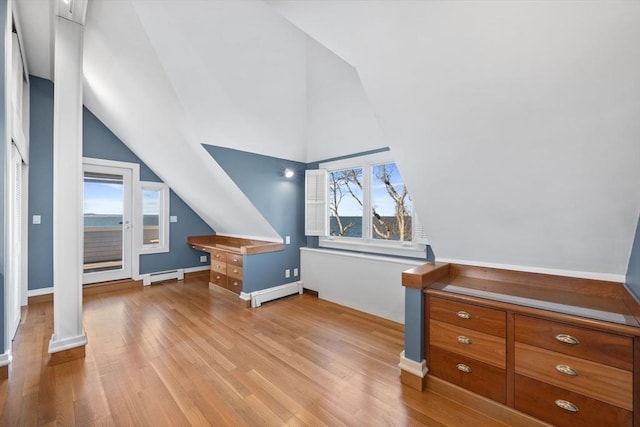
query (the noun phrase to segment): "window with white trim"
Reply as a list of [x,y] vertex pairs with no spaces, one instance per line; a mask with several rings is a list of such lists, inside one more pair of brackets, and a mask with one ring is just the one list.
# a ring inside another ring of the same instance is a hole
[[141,182],[142,206],[142,222],[143,226],[141,254],[169,252],[169,188],[165,183],[157,182]]
[[307,171],[306,194],[306,234],[319,236],[319,246],[384,254],[426,258],[426,240],[416,214],[408,191],[403,181],[398,168],[388,152],[386,152],[319,164],[321,169]]

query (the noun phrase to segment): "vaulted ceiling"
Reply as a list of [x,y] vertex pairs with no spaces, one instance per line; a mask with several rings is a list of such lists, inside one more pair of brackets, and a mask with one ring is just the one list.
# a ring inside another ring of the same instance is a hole
[[[392,150],[426,228],[436,255],[443,258],[595,273],[614,280],[625,273],[640,204],[640,1],[538,2],[326,1],[89,0],[85,31],[85,104],[216,230],[223,233],[280,238],[200,144],[205,143],[300,161],[313,161],[389,145]],[[18,1],[30,72],[51,79],[51,3],[46,0]]]

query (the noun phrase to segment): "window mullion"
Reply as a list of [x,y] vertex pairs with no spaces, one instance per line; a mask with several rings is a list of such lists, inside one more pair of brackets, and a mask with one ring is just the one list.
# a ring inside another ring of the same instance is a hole
[[362,221],[363,225],[363,240],[367,242],[372,241],[372,211],[371,202],[372,198],[371,196],[372,188],[371,190],[372,176],[372,166],[368,163],[362,164],[363,172],[363,217]]

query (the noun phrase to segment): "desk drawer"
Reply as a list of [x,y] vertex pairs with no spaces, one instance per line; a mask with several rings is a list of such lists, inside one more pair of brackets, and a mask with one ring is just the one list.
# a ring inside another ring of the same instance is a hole
[[454,301],[434,297],[430,297],[430,318],[485,333],[501,337],[505,337],[506,314],[502,311]]
[[547,350],[515,342],[515,372],[565,389],[573,391],[628,410],[633,410],[633,376],[632,372]]
[[581,358],[627,370],[633,370],[633,338],[596,330],[568,325],[558,322],[540,319],[522,315],[515,315],[515,340],[524,343]]
[[429,355],[430,359],[429,374],[433,375],[444,380],[486,397],[504,404],[506,401],[506,376],[504,370],[478,361],[472,358],[457,354],[432,346]]
[[219,250],[215,249],[212,249],[210,253],[211,253],[211,262],[218,261],[225,263],[226,261],[226,252],[224,251]]
[[243,277],[243,268],[235,265],[227,265],[227,271],[226,269],[227,276],[237,279],[242,279]]
[[495,366],[504,370],[506,362],[506,347],[505,340],[502,338],[434,320],[430,321],[430,345],[439,347],[448,351],[464,355]]
[[227,289],[235,293],[240,294],[242,291],[242,280],[236,279],[237,278],[228,277],[227,280]]
[[223,262],[214,260],[212,260],[211,263],[211,270],[219,273],[226,274],[227,274],[227,264]]
[[226,254],[226,260],[227,264],[234,265],[242,267],[243,263],[243,257],[241,254],[233,253],[230,252]]
[[226,288],[227,281],[227,277],[223,274],[212,270],[211,272],[210,270],[210,282],[215,284]]
[[[566,426],[570,427],[581,426],[632,426],[632,412],[620,408],[583,395],[520,375],[515,374],[515,409],[532,415],[542,420],[558,426]],[[576,412],[561,408],[556,402],[563,404],[569,403],[575,407]]]

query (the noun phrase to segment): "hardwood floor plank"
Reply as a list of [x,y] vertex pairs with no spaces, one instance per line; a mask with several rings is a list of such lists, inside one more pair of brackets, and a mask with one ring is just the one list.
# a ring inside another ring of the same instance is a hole
[[17,426],[77,425],[118,426],[316,426],[499,426],[504,424],[430,391],[420,392],[401,385],[397,365],[404,341],[402,325],[305,295],[294,296],[271,302],[256,309],[248,309],[239,304],[237,296],[221,289],[209,288],[207,278],[195,276],[184,281],[163,283],[140,289],[125,289],[85,297],[83,322],[89,342],[85,358],[54,366],[47,365],[49,340],[53,331],[51,302],[28,305],[15,340],[9,380],[0,384],[0,425]]

